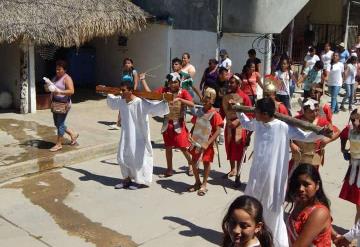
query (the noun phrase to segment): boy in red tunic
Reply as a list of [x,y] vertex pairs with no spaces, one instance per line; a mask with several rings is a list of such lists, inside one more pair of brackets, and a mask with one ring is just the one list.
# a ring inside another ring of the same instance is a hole
[[[237,75],[233,75],[229,80],[227,89],[227,93],[224,97],[222,107],[219,113],[224,117],[226,117],[225,138],[225,145],[227,156],[227,158],[230,162],[231,169],[227,176],[228,177],[232,177],[237,175],[241,168],[241,161],[243,158],[247,141],[247,131],[241,128],[240,123],[235,111],[231,110],[229,103],[228,103],[230,99],[241,104],[245,106],[252,106],[252,103],[250,99],[240,88],[240,79]],[[239,175],[239,181],[236,182],[240,184],[240,172]]]
[[[207,88],[204,93],[203,102],[203,108],[198,110],[195,115],[192,119],[192,122],[194,125],[190,139],[192,144],[189,150],[192,156],[192,163],[193,171],[195,178],[195,184],[188,189],[189,192],[199,191],[196,193],[200,196],[204,196],[207,191],[207,182],[210,171],[210,165],[213,161],[214,155],[214,149],[213,144],[218,136],[223,125],[223,121],[220,115],[213,106],[216,96],[216,91],[211,88]],[[204,168],[203,182],[201,183],[199,171],[197,167],[198,162],[201,158]]]
[[164,120],[162,128],[163,139],[164,141],[166,153],[167,169],[164,175],[168,177],[173,175],[173,166],[172,159],[173,155],[172,150],[174,148],[180,149],[183,153],[188,162],[189,166],[189,175],[191,172],[191,157],[187,150],[190,145],[189,139],[189,134],[184,120],[185,108],[194,106],[193,100],[191,96],[187,90],[180,88],[180,75],[175,72],[167,75],[167,87],[163,87],[155,91],[162,93],[170,93],[174,95],[174,101],[169,103],[170,113],[164,117]]
[[[340,133],[338,129],[334,126],[325,118],[319,115],[319,103],[311,98],[308,98],[304,100],[302,108],[302,113],[295,118],[297,118],[311,123],[320,127],[328,126],[329,128],[333,130],[333,135],[331,139],[326,137],[318,141],[312,143],[306,142],[296,141],[292,141],[291,146],[292,154],[292,158],[290,161],[290,166],[293,166],[292,170],[295,169],[298,164],[303,163],[311,164],[318,169],[324,162],[325,146],[329,143],[337,139]],[[289,170],[291,174],[291,169],[289,169]]]

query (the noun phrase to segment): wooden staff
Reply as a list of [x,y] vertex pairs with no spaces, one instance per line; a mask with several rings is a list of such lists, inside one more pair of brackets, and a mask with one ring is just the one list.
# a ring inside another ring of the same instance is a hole
[[[332,137],[332,132],[330,129],[328,132],[324,132],[322,127],[317,126],[309,122],[308,122],[295,118],[276,112],[275,111],[274,117],[290,125],[301,128],[302,129],[312,131],[316,133],[316,134],[323,135],[330,138]],[[251,107],[240,105],[233,105],[232,107],[235,111],[239,112],[250,113],[254,113],[255,111],[255,107]]]
[[[151,100],[162,100],[169,101],[167,102],[173,101],[174,97],[173,94],[167,93],[159,93],[155,92],[139,91],[136,90],[132,92],[135,96]],[[97,85],[96,88],[96,92],[99,93],[104,94],[108,94],[121,95],[122,93],[118,87],[110,87],[102,85]]]

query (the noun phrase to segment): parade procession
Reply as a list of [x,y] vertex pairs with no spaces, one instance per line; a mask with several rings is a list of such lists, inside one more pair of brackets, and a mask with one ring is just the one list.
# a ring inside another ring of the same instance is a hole
[[360,246],[360,2],[349,0],[300,0],[296,3],[284,0],[215,0],[178,1],[174,0],[72,0],[1,0],[0,5],[0,65],[0,199],[0,247],[83,246],[109,247],[198,246],[244,247],[337,247]]

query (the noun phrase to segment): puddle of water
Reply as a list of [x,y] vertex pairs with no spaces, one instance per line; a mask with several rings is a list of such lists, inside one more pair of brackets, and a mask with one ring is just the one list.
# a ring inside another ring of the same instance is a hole
[[[56,136],[55,127],[43,125],[33,121],[25,121],[13,119],[0,119],[0,130],[4,131],[8,135],[9,135],[15,140],[14,143],[7,144],[2,146],[3,152],[5,155],[0,156],[0,161],[4,164],[9,165],[29,160],[38,159],[39,170],[42,171],[54,167],[53,157],[57,154],[48,151],[55,143],[47,140],[55,140]],[[71,147],[65,144],[60,152],[64,152],[76,149],[76,147]],[[46,161],[43,161],[46,156]]]
[[[70,235],[81,237],[86,241],[94,244],[98,247],[134,247],[138,245],[132,241],[129,236],[123,235],[115,231],[103,226],[99,223],[92,221],[79,211],[75,210],[64,204],[64,200],[74,188],[74,184],[70,181],[66,179],[58,172],[53,172],[27,178],[19,182],[15,182],[4,186],[1,188],[21,189],[23,194],[35,205],[39,206],[49,213],[56,223]],[[47,186],[42,185],[47,184]]]

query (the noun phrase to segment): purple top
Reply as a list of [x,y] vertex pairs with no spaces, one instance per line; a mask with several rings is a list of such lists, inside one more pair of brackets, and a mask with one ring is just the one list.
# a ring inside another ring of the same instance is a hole
[[[62,77],[57,80],[56,81],[56,77],[52,80],[54,84],[57,88],[61,90],[65,90],[66,89],[65,82],[65,78],[70,76],[68,74],[64,74]],[[62,95],[53,95],[52,93],[52,98],[54,101],[63,102],[70,102],[71,104],[71,100],[70,96]]]

